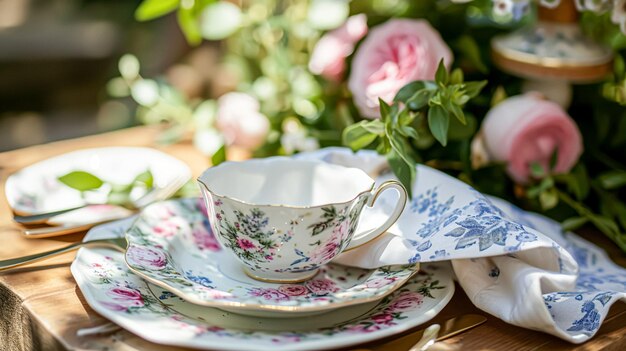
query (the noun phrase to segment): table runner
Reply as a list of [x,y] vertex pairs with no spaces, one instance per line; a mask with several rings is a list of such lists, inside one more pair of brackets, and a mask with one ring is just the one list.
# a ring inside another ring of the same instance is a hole
[[[443,173],[423,165],[418,165],[418,179],[413,187],[413,197],[399,220],[385,236],[358,249],[341,255],[337,260],[344,264],[370,268],[383,265],[450,260],[460,284],[477,307],[514,325],[549,333],[574,343],[582,343],[594,335],[599,328],[611,305],[618,300],[626,301],[626,271],[611,262],[602,250],[572,233],[563,233],[558,223],[540,215],[524,211],[503,200],[483,195],[464,183]],[[385,167],[385,159],[372,151],[361,151],[355,154],[344,148],[329,148],[297,156],[306,159],[314,159],[361,168],[372,175]],[[383,194],[378,204],[364,216],[361,225],[370,228],[391,212],[393,201],[387,200],[389,194]],[[376,179],[378,183],[393,177],[387,172]]]

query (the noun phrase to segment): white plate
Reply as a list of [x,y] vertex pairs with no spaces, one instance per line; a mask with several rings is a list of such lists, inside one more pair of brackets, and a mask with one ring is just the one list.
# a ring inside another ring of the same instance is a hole
[[[344,347],[378,339],[405,331],[428,321],[443,309],[454,294],[454,285],[447,265],[428,264],[403,287],[387,297],[377,306],[373,303],[347,307],[324,314],[302,318],[279,319],[243,316],[211,308],[191,304],[166,291],[150,285],[127,269],[123,254],[111,250],[82,248],[78,253],[71,270],[88,304],[96,311],[113,322],[141,337],[153,342],[167,345],[203,349],[276,351],[287,350],[317,350]],[[97,227],[88,233],[85,240],[122,236],[124,231],[131,224],[130,219]]]
[[417,271],[417,265],[388,266],[375,269],[352,268],[331,263],[323,266],[315,277],[302,283],[290,284],[277,284],[260,282],[245,275],[240,264],[231,252],[221,249],[211,230],[202,198],[158,202],[146,207],[126,232],[129,245],[126,255],[126,261],[131,271],[148,281],[170,291],[192,303],[205,306],[227,309],[238,313],[269,317],[289,317],[315,314],[342,307],[379,300],[400,287]]
[[[31,165],[10,176],[5,184],[5,192],[9,205],[16,213],[25,215],[51,212],[81,206],[86,204],[80,192],[59,182],[57,178],[72,171],[80,170],[89,172],[106,181],[118,184],[129,184],[139,173],[149,170],[153,173],[155,187],[164,187],[173,183],[181,186],[191,178],[191,171],[185,163],[173,157],[153,149],[137,147],[109,147],[80,150],[54,157]],[[121,207],[105,205],[107,206],[92,206],[54,217],[48,222],[52,224],[81,224],[126,217],[131,212]],[[106,194],[105,189],[88,194],[94,202],[104,202]]]

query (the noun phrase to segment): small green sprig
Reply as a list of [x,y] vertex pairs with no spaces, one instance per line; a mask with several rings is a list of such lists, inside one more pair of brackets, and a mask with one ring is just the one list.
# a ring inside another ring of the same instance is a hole
[[408,84],[398,91],[391,106],[379,98],[381,119],[369,121],[364,121],[348,126],[343,133],[343,142],[353,150],[363,149],[377,141],[376,150],[381,154],[386,156],[394,173],[411,194],[412,185],[416,177],[416,163],[421,160],[413,145],[430,136],[421,134],[420,123],[426,119],[428,127],[426,130],[443,146],[447,146],[450,129],[450,123],[452,118],[456,119],[463,126],[468,126],[468,121],[463,110],[466,103],[478,95],[485,85],[487,81],[469,82],[464,82],[463,72],[459,69],[455,69],[452,73],[448,72],[442,60],[439,64],[435,77],[435,81],[415,81]]
[[[119,205],[129,208],[134,208],[134,204],[130,199],[130,193],[137,187],[142,187],[149,191],[153,186],[153,176],[149,169],[137,175],[129,184],[119,184],[109,183],[111,188],[107,198],[107,204]],[[96,190],[102,187],[107,182],[88,172],[82,171],[73,171],[56,178],[62,183],[69,187],[79,191],[83,194],[88,191]]]

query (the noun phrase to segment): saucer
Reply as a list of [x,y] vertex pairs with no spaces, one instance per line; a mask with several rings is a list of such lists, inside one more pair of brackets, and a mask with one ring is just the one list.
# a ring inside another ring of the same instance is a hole
[[321,267],[320,272],[310,280],[296,284],[276,284],[260,282],[249,277],[244,273],[241,265],[231,253],[222,249],[212,233],[203,207],[204,202],[199,199],[185,199],[154,203],[144,209],[126,233],[129,245],[125,258],[131,271],[146,280],[169,291],[194,304],[218,308],[255,316],[289,317],[315,314],[342,307],[380,300],[400,287],[417,271],[417,265],[390,266],[373,269],[353,268],[331,263]]
[[[314,316],[283,319],[250,317],[192,304],[159,287],[146,282],[131,272],[125,264],[123,254],[109,249],[81,248],[70,269],[87,303],[99,314],[140,337],[159,344],[200,349],[277,351],[294,351],[317,350],[346,347],[379,339],[400,333],[427,322],[435,316],[447,305],[454,293],[454,284],[447,264],[426,264],[401,288],[379,301],[341,308]],[[96,227],[87,234],[84,240],[90,240],[122,236],[132,221],[127,219]]]
[[[53,157],[26,167],[8,177],[5,187],[5,192],[9,205],[14,212],[21,215],[31,215],[52,212],[81,206],[88,204],[80,192],[61,183],[57,178],[70,172],[79,170],[88,172],[108,182],[119,184],[128,184],[140,173],[150,170],[154,178],[153,185],[158,188],[174,185],[172,189],[181,187],[191,178],[191,172],[188,166],[180,160],[154,149],[139,147],[106,147],[80,150]],[[98,222],[126,217],[132,214],[131,211],[120,206],[106,205],[97,205],[79,209],[51,218],[47,223],[58,225],[73,225]],[[106,198],[106,189],[99,189],[89,193],[90,201],[94,203],[104,203]]]

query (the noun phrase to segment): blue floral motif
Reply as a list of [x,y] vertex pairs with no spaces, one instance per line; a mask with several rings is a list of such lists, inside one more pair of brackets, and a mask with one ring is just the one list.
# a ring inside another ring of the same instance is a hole
[[194,275],[192,271],[188,271],[186,272],[185,273],[187,278],[195,283],[200,285],[211,289],[216,288],[212,285],[212,281],[208,278],[203,276]]

